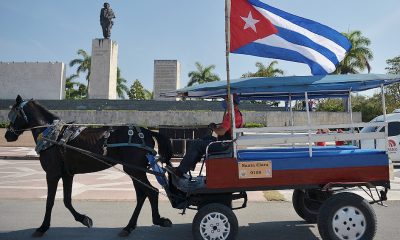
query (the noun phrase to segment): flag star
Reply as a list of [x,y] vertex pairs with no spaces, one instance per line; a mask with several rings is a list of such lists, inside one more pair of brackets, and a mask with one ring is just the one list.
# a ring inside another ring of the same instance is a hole
[[246,29],[250,27],[251,28],[256,32],[257,32],[256,27],[255,25],[261,20],[254,19],[252,15],[252,12],[250,11],[247,18],[245,17],[241,17],[246,24],[245,25],[243,29]]

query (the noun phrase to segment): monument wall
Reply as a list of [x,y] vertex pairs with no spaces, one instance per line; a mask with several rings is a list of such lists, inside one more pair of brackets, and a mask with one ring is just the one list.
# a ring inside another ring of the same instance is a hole
[[[73,101],[67,100],[60,101],[50,100],[39,101],[39,103],[57,115],[62,119],[68,122],[73,121],[80,123],[110,124],[131,123],[151,127],[156,127],[160,125],[185,126],[196,125],[207,125],[211,122],[220,122],[223,114],[223,109],[220,102],[210,101],[159,101],[153,100],[149,101],[145,100],[77,100]],[[290,112],[284,110],[284,108],[272,108],[262,104],[254,104],[246,102],[241,102],[240,107],[246,123],[258,123],[269,126],[289,126]],[[319,124],[331,124],[350,123],[350,114],[343,112],[311,112],[312,123]],[[0,100],[0,123],[8,121],[7,115],[9,111],[9,107],[15,103],[15,99],[11,100]],[[304,111],[294,111],[295,120],[294,125],[307,125],[307,113]],[[354,122],[362,122],[361,112],[353,113],[353,118]]]
[[172,101],[176,99],[172,98],[168,98],[160,97],[160,93],[163,93],[176,90],[176,89],[180,88],[180,63],[176,60],[154,60],[154,90],[153,99],[156,100]]
[[65,64],[60,62],[51,62],[47,63],[39,62],[0,62],[0,99],[15,99],[18,94],[27,99],[31,98],[40,99],[48,99],[59,100],[65,98],[65,83],[66,73]]

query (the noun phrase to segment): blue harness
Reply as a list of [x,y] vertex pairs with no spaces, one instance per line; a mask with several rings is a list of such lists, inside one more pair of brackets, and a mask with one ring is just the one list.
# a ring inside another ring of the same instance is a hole
[[155,172],[163,174],[162,176],[158,175],[156,175],[156,178],[159,184],[164,187],[168,186],[168,182],[165,176],[165,170],[157,164],[156,160],[154,156],[155,155],[150,154],[146,154],[146,156],[147,158],[151,169]]

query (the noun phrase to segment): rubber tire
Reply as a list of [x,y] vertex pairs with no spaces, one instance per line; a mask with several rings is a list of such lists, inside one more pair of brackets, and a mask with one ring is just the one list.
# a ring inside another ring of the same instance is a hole
[[[322,206],[323,202],[316,208],[310,208],[309,204],[306,203],[307,199],[306,197],[310,192],[311,191],[320,191],[318,190],[309,190],[295,189],[292,196],[292,202],[294,209],[299,216],[307,222],[310,223],[317,223],[318,216],[321,205]],[[331,195],[327,195],[326,198],[327,198]]]
[[212,203],[204,206],[197,212],[193,220],[192,227],[192,231],[193,239],[198,240],[203,240],[203,237],[201,236],[200,229],[201,222],[204,217],[210,213],[215,212],[220,213],[226,216],[230,225],[230,232],[227,238],[225,239],[229,240],[233,240],[236,238],[238,231],[238,221],[233,211],[228,207],[222,204],[216,203]]
[[321,236],[323,240],[340,240],[336,235],[332,226],[332,221],[335,213],[340,209],[347,206],[355,207],[361,211],[365,218],[366,224],[366,229],[364,233],[360,238],[360,240],[372,240],[376,233],[377,225],[377,221],[376,217],[375,212],[369,203],[365,199],[358,195],[353,193],[347,192],[336,194],[330,198],[322,205],[318,219],[318,229]]

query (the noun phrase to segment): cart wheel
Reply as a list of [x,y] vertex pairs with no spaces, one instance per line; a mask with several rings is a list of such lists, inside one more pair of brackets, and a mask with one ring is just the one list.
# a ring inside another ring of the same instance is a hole
[[216,203],[213,203],[203,206],[197,213],[194,218],[192,226],[192,232],[194,240],[212,240],[216,239],[221,240],[232,240],[236,237],[238,230],[238,222],[236,217],[232,210],[225,205]]
[[319,190],[309,190],[295,189],[292,196],[292,201],[294,209],[299,216],[309,223],[316,223],[318,216],[320,208],[324,201],[329,198],[331,194],[323,192]]
[[369,240],[374,238],[376,231],[376,216],[374,211],[368,202],[360,196],[353,193],[343,192],[345,193],[340,193],[333,196],[322,205],[318,219],[318,228],[322,239],[327,240]]

